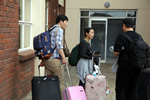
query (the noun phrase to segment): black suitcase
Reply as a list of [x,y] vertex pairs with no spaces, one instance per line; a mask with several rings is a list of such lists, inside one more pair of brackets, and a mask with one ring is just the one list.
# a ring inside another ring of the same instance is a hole
[[141,75],[138,86],[138,100],[150,100],[150,70],[143,70],[141,73]]
[[61,96],[60,89],[59,80],[57,76],[34,76],[31,82],[32,84],[32,100],[61,100]]

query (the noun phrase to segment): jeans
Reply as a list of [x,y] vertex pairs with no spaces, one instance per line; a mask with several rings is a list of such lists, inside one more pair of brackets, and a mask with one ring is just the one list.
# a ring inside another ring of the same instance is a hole
[[136,71],[136,70],[129,68],[131,69],[123,69],[123,70],[121,69],[122,65],[121,67],[119,66],[121,68],[118,68],[116,79],[116,100],[137,100],[137,92],[139,79],[140,75],[140,71]]

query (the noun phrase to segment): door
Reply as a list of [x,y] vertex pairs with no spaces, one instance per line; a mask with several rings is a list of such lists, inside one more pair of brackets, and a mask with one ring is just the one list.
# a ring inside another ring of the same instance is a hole
[[106,62],[106,57],[107,43],[107,19],[94,18],[90,18],[89,21],[89,27],[92,27],[94,30],[94,37],[91,41],[91,46],[94,51],[100,51],[101,57],[101,62]]

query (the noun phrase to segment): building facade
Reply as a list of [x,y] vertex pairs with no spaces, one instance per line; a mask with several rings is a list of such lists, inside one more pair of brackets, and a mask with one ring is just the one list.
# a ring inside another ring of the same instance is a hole
[[150,19],[149,21],[150,13],[150,1],[144,0],[143,1],[137,0],[131,0],[133,1],[125,0],[127,1],[121,0],[94,0],[75,0],[77,1],[71,0],[66,0],[66,14],[69,18],[70,19],[68,23],[69,24],[66,30],[66,40],[68,43],[68,47],[71,49],[77,44],[84,38],[84,30],[86,27],[90,27],[94,28],[95,32],[95,37],[91,41],[91,45],[94,51],[100,51],[101,53],[101,62],[111,63],[113,62],[115,58],[111,52],[109,51],[109,47],[113,45],[118,34],[123,32],[122,29],[122,20],[125,18],[133,18],[135,22],[135,31],[136,31],[141,34],[146,42],[150,45],[149,35],[150,27],[149,29],[150,23]]
[[109,46],[113,45],[117,34],[122,33],[122,19],[127,18],[133,18],[135,21],[135,26],[136,24],[135,30],[142,35],[145,41],[150,45],[149,34],[150,30],[149,25],[150,27],[150,19],[149,21],[150,13],[150,5],[149,7],[150,1],[148,0],[125,0],[127,1],[119,0],[114,0],[116,1],[108,0],[63,0],[0,0],[0,100],[19,100],[27,94],[31,89],[31,79],[35,76],[39,75],[38,72],[38,65],[40,62],[34,53],[33,46],[33,37],[42,32],[48,29],[54,25],[57,15],[63,14],[69,17],[68,26],[65,31],[65,36],[67,44],[70,50],[84,38],[83,32],[84,28],[89,27],[93,27],[95,31],[95,36],[91,43],[92,48],[96,51],[100,51],[102,56],[102,62],[109,62],[113,61],[114,57],[109,51]]
[[38,67],[39,61],[35,56],[33,48],[33,37],[42,32],[43,32],[53,26],[55,23],[56,18],[58,14],[65,14],[65,0],[0,0],[0,100],[19,100],[25,96],[31,89],[31,79],[32,79],[34,75],[38,75],[37,69]]

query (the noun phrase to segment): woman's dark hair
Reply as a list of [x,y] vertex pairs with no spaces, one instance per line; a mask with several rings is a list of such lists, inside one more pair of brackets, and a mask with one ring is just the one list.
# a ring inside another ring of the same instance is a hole
[[56,23],[57,25],[60,21],[61,20],[64,22],[66,19],[68,22],[68,17],[64,15],[58,15],[56,19]]
[[86,33],[89,33],[91,29],[94,29],[89,27],[84,30],[85,34],[85,38],[86,37]]

